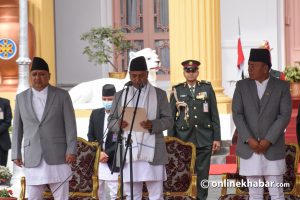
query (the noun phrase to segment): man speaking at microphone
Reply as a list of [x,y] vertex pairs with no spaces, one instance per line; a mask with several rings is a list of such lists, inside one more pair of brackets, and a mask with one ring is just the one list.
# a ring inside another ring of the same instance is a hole
[[[146,120],[141,122],[139,125],[148,131],[140,132],[132,131],[132,141],[133,193],[133,199],[138,200],[142,199],[142,194],[143,182],[146,182],[150,200],[163,200],[163,181],[167,179],[165,165],[168,162],[167,157],[166,147],[164,139],[163,131],[172,128],[173,122],[170,106],[168,102],[166,92],[151,85],[148,81],[148,74],[146,61],[144,57],[140,56],[132,59],[129,68],[130,79],[132,83],[132,87],[129,88],[127,97],[128,107],[134,107],[138,101],[138,107],[145,109],[147,118]],[[124,118],[122,122],[116,123],[116,120],[120,119],[121,108],[125,100],[125,92],[119,91],[114,97],[112,108],[113,111],[117,106],[117,110],[108,117],[112,119],[111,120],[108,126],[113,131],[118,131],[120,124],[122,129],[127,129],[132,119],[130,118]],[[124,166],[124,193],[127,199],[131,199],[130,188],[130,167],[128,161],[129,153],[127,153],[126,162]],[[124,137],[128,136],[129,131],[124,131]],[[139,90],[141,90],[139,101],[138,98]]]

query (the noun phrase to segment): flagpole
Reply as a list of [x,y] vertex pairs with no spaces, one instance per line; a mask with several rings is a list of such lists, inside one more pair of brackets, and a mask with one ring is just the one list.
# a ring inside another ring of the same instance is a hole
[[241,36],[240,27],[240,20],[238,15],[238,30],[239,38]]
[[[238,31],[239,37],[241,40],[241,36],[240,25],[240,20],[238,15]],[[241,71],[242,70],[241,76],[243,81],[244,77],[244,70],[242,67]]]
[[242,50],[241,39],[240,21],[239,16],[238,17],[238,62],[237,67],[238,65],[239,70],[241,70],[241,78],[243,79],[245,78],[244,75],[243,62],[244,64],[244,55]]

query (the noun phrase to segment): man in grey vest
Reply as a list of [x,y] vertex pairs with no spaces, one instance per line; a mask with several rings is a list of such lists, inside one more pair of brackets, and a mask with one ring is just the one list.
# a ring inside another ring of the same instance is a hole
[[[285,162],[285,146],[284,131],[287,126],[291,116],[291,99],[289,87],[289,83],[270,76],[269,72],[271,67],[270,52],[266,49],[251,49],[248,64],[249,78],[237,82],[232,104],[233,118],[235,124],[238,132],[238,136],[236,153],[240,158],[240,175],[246,176],[253,185],[257,184],[265,179],[269,184],[273,181],[274,185],[268,188],[272,199],[284,200],[283,188],[275,186],[283,181],[283,175],[286,169]],[[263,199],[264,187],[249,187],[250,200],[257,199]]]
[[[70,97],[67,91],[54,87],[49,84],[50,76],[48,65],[42,58],[36,57],[33,60],[30,75],[30,79],[32,87],[17,95],[14,116],[12,146],[12,159],[16,165],[20,167],[24,166],[24,169],[29,200],[40,200],[46,184],[49,184],[55,200],[68,200],[69,186],[69,179],[72,172],[69,164],[75,161],[76,157],[77,138],[76,124],[74,111]],[[21,156],[22,142],[24,140],[23,144],[24,156]]]

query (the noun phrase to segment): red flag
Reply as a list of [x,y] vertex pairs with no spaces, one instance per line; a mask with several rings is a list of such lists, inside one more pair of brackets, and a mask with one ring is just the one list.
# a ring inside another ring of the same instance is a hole
[[239,36],[238,41],[237,51],[238,55],[237,64],[238,69],[241,69],[241,65],[243,65],[245,59],[244,56],[242,48],[242,46],[241,41]]
[[286,77],[283,71],[282,73],[281,71],[279,79],[282,80],[286,80]]

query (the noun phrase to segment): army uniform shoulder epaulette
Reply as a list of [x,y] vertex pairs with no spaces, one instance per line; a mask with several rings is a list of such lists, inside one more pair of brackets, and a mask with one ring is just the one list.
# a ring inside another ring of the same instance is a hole
[[201,80],[200,83],[202,84],[206,84],[211,85],[211,82],[205,80]]
[[184,82],[182,83],[178,83],[180,84],[174,85],[172,87],[172,89],[185,84]]

